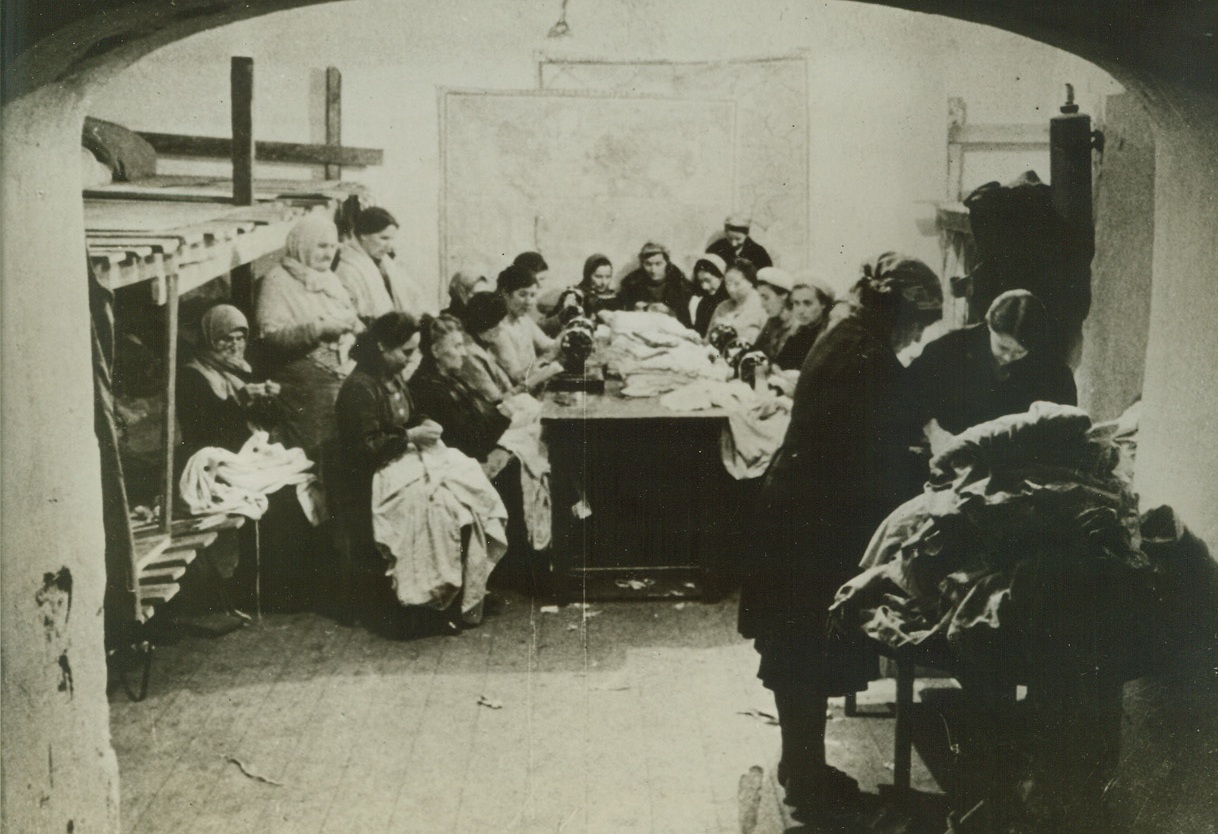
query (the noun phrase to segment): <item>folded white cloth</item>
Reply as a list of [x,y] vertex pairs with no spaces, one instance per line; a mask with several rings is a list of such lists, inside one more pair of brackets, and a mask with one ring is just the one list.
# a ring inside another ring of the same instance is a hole
[[550,485],[550,465],[547,448],[541,437],[541,403],[529,394],[521,393],[505,399],[502,404],[504,412],[513,420],[499,440],[499,445],[514,454],[521,461],[521,479],[526,527],[532,547],[542,551],[550,546],[552,535],[552,511]]
[[324,498],[319,480],[313,473],[313,463],[300,448],[288,449],[277,443],[270,443],[266,431],[255,431],[237,454],[219,447],[205,447],[194,454],[186,464],[179,482],[179,493],[193,515],[238,514],[257,520],[265,514],[268,506],[267,496],[286,486],[295,485],[298,500],[307,518],[315,526],[326,520]]

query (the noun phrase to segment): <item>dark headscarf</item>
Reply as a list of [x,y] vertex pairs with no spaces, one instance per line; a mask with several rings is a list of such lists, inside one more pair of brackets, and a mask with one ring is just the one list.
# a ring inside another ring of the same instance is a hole
[[513,266],[517,266],[529,271],[535,276],[549,269],[548,264],[540,253],[533,251],[526,251],[517,255],[513,262]]
[[235,331],[242,330],[248,334],[249,326],[246,316],[236,307],[225,304],[218,304],[205,312],[200,323],[200,347],[194,360],[187,365],[198,371],[207,381],[213,392],[222,400],[238,397],[246,384],[246,375],[251,374],[251,366],[243,359],[235,360],[219,351],[219,342]]
[[503,321],[507,314],[506,302],[499,293],[483,293],[474,294],[470,299],[464,312],[464,323],[466,331],[475,337]]

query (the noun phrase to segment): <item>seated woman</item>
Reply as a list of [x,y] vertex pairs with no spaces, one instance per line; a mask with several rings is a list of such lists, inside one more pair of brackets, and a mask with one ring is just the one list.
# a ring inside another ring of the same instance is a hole
[[466,307],[471,298],[478,293],[492,292],[495,288],[488,278],[478,269],[464,268],[454,273],[449,283],[448,289],[450,301],[449,305],[443,312],[460,319],[464,316]]
[[689,309],[689,298],[692,292],[684,275],[672,262],[667,247],[654,242],[647,242],[638,254],[639,267],[622,279],[619,295],[621,310],[660,310],[675,316],[685,327],[692,327]]
[[280,386],[281,421],[280,436],[284,446],[301,447],[313,461],[319,460],[320,448],[335,435],[334,405],[340,386],[353,367],[348,355],[356,334],[364,328],[343,285],[329,268],[338,245],[336,225],[321,214],[313,213],[300,220],[287,235],[284,260],[261,279],[256,300],[256,315],[260,336],[275,369],[270,375]]
[[706,337],[709,327],[710,320],[719,304],[728,299],[724,278],[726,265],[722,258],[712,252],[697,256],[692,272],[694,280],[694,292],[689,301],[689,310],[692,327],[701,337]]
[[585,261],[582,280],[578,285],[562,290],[552,305],[552,311],[542,322],[541,327],[548,335],[556,336],[567,322],[571,314],[567,311],[570,306],[579,307],[587,317],[594,318],[601,311],[615,311],[621,309],[619,296],[614,286],[612,262],[604,254],[594,254]]
[[[200,323],[200,339],[194,358],[184,365],[177,379],[177,416],[182,439],[175,457],[181,470],[198,451],[211,446],[238,454],[256,430],[271,431],[276,425],[279,385],[273,382],[257,382],[245,355],[249,326],[244,313],[229,304],[218,304],[205,311]],[[306,606],[315,591],[311,575],[324,544],[314,527],[303,508],[295,486],[285,486],[267,495],[268,503],[260,524],[260,571],[264,605],[275,610],[297,610]],[[239,563],[237,546],[225,546],[223,539],[207,551],[221,578],[234,580],[222,593],[235,607],[249,607],[253,600],[256,574],[251,557]],[[240,534],[240,550],[252,555],[256,545],[254,524],[245,525]]]
[[502,324],[507,315],[507,303],[499,293],[480,293],[471,298],[466,308],[462,323],[466,333],[466,361],[461,375],[464,381],[492,402],[499,402],[511,396],[537,387],[563,369],[556,361],[543,362],[520,384],[514,383],[492,353],[492,347],[499,335]]
[[927,344],[920,356],[911,363],[909,373],[933,449],[968,427],[1002,416],[1026,411],[1034,401],[1043,400],[1068,405],[1077,404],[1077,390],[1070,369],[1047,348],[1051,332],[1046,309],[1035,296],[1024,290],[1013,290],[1000,294],[991,304],[984,322],[952,331]]
[[375,320],[355,346],[356,368],[343,384],[336,403],[338,445],[328,489],[350,548],[354,591],[361,609],[370,614],[370,624],[398,632],[403,624],[398,620],[401,609],[386,580],[387,562],[375,544],[373,529],[373,477],[394,459],[412,449],[429,448],[441,439],[442,429],[436,422],[423,419],[415,412],[405,381],[418,369],[420,336],[417,321],[407,313],[393,312]]
[[793,317],[800,327],[811,331],[811,344],[827,328],[830,311],[836,302],[835,293],[829,284],[810,273],[804,273],[796,276],[791,295],[791,308]]
[[367,322],[393,310],[408,312],[416,316],[422,315],[424,306],[420,290],[398,265],[392,253],[399,225],[392,214],[380,207],[370,207],[359,212],[353,224],[353,238],[344,241],[340,247],[335,272],[350,296],[352,303],[361,319]]
[[792,276],[777,267],[766,267],[758,271],[758,293],[765,311],[769,316],[754,346],[765,354],[772,364],[783,370],[799,370],[817,335],[812,329],[803,327],[795,317],[793,304],[794,284]]
[[[461,323],[449,316],[425,317],[422,323],[421,366],[409,384],[415,406],[443,428],[444,443],[477,460],[500,495],[508,512],[507,537],[517,574],[526,569],[533,573],[535,566],[530,550],[522,476],[522,462],[504,447],[504,436],[512,422],[506,407],[500,407],[462,379],[467,357],[467,343]],[[529,467],[535,472],[540,466]]]
[[733,327],[739,339],[754,344],[768,318],[756,288],[757,278],[756,271],[752,263],[746,259],[739,258],[730,265],[725,272],[724,283],[728,297],[717,306],[708,325],[708,331],[721,324]]
[[507,315],[488,343],[491,352],[515,386],[524,383],[537,368],[540,360],[552,358],[557,352],[558,343],[543,332],[535,319],[538,281],[534,273],[523,267],[514,264],[503,270],[498,277],[498,289],[506,304]]

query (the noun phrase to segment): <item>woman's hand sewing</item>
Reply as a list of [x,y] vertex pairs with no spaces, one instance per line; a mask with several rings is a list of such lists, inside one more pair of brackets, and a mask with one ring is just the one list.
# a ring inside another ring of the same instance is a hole
[[419,448],[426,448],[432,446],[441,439],[443,428],[433,420],[425,420],[419,425],[407,430],[406,435],[408,440]]

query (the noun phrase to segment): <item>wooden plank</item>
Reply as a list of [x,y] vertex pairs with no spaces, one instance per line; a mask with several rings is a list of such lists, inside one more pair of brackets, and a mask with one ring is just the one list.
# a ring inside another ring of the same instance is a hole
[[169,533],[172,528],[175,477],[174,462],[174,453],[176,445],[176,391],[178,323],[178,276],[172,273],[166,276],[165,349],[165,414],[162,439],[163,462],[161,528],[163,532]]
[[[256,157],[260,162],[292,164],[333,166],[337,170],[343,166],[360,167],[383,166],[384,154],[383,149],[347,146],[339,147],[320,144],[259,140],[255,142]],[[231,157],[233,140],[223,137],[209,137],[147,132],[140,132],[140,136],[149,142],[161,154],[180,157],[221,159]]]
[[233,202],[238,205],[248,206],[254,203],[254,164],[256,152],[252,120],[253,90],[253,58],[235,56],[231,60],[230,78],[231,84],[231,99],[232,139],[230,143],[230,152],[233,165]]
[[[341,97],[341,73],[337,67],[330,66],[326,68],[325,103],[326,122],[325,141],[327,146],[337,148],[341,146]],[[324,169],[326,179],[340,179],[342,175],[342,168],[340,163],[326,163]]]
[[949,144],[963,145],[971,149],[986,147],[993,149],[1007,149],[1030,146],[1036,148],[1048,148],[1050,140],[1048,124],[971,124],[949,125],[948,138]]
[[183,563],[170,566],[158,566],[141,571],[138,581],[140,585],[151,586],[175,583],[186,572],[186,567]]

